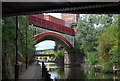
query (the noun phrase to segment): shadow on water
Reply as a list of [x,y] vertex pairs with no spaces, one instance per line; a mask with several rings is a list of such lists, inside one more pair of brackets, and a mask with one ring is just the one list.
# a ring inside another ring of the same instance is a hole
[[[76,81],[80,81],[78,80],[82,81],[80,80],[85,81],[88,79],[92,81],[92,80],[96,80],[101,79],[102,80],[103,79],[107,79],[105,80],[109,79],[113,80],[115,76],[113,75],[111,75],[99,73],[94,72],[92,69],[88,68],[86,68],[78,66],[70,66],[68,65],[60,66],[55,63],[51,62],[46,62],[45,64],[47,68],[47,69],[49,72],[50,75],[51,73],[51,78],[53,79],[57,79],[57,81],[62,80],[67,81],[65,80],[70,81],[68,80],[72,81],[70,80],[74,81],[72,80]],[[115,79],[114,81],[116,81]]]

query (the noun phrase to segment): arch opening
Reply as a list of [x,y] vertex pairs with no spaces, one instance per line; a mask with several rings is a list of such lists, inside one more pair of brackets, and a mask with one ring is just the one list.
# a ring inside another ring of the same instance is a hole
[[70,51],[73,47],[72,45],[67,39],[60,35],[52,32],[48,32],[46,33],[40,34],[35,37],[34,41],[36,41],[36,44],[43,41],[47,40],[51,40],[55,41],[55,42],[60,44],[64,47],[66,51]]

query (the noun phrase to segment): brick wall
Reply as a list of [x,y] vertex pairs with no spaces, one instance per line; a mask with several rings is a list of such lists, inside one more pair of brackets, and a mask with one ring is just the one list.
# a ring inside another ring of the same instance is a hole
[[75,23],[75,14],[62,14],[62,19],[66,21],[64,22],[71,23],[69,24]]

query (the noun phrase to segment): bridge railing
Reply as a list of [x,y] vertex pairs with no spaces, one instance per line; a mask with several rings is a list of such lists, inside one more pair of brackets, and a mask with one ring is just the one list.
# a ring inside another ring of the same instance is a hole
[[63,25],[58,24],[54,22],[47,20],[44,19],[36,15],[29,15],[28,17],[28,21],[31,23],[45,27],[49,28],[63,32],[73,35],[75,34],[74,29]]

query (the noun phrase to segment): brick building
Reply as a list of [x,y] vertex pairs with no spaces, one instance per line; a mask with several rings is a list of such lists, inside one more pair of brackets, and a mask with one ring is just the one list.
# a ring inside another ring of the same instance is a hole
[[76,31],[77,23],[79,16],[79,14],[62,14],[61,17],[65,22],[65,26],[71,27],[74,28],[75,32]]
[[70,24],[76,24],[77,20],[78,22],[79,14],[62,14],[61,17],[64,21]]

